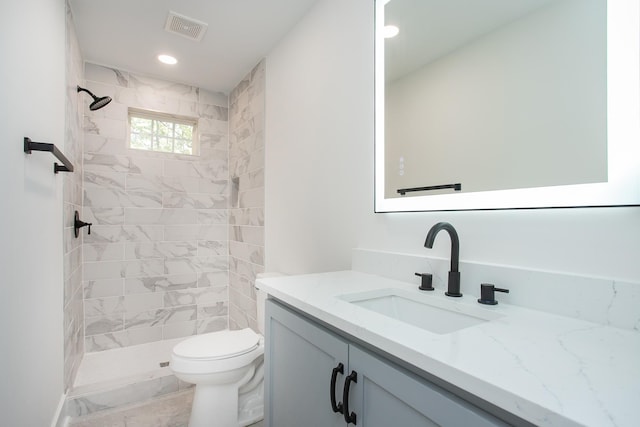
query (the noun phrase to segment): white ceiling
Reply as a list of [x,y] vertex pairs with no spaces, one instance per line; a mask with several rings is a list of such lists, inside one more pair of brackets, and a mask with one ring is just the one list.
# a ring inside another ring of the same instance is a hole
[[[81,50],[86,61],[201,87],[212,91],[229,92],[277,43],[306,13],[317,0],[70,0],[71,7]],[[164,27],[169,10],[208,24],[208,28],[203,40],[198,42],[165,31]],[[162,52],[178,58],[178,65],[168,66],[160,63],[156,58]]]

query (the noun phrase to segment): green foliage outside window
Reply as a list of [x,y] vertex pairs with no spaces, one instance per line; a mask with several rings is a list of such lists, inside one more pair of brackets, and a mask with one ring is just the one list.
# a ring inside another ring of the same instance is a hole
[[196,122],[192,120],[172,117],[167,115],[159,114],[155,115],[151,112],[140,112],[131,110],[129,118],[130,126],[130,148],[144,150],[194,155],[194,138]]

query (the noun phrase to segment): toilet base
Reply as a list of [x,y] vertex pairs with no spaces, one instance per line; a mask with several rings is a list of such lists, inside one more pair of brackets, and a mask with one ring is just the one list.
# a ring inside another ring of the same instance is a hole
[[[261,419],[257,416],[256,409],[264,409],[256,404],[258,398],[263,399],[262,379],[256,389],[239,395],[239,388],[253,381],[256,369],[252,366],[239,381],[225,384],[213,384],[201,383],[196,385],[189,423],[188,427],[241,427]],[[245,408],[249,411],[238,411],[238,408]],[[239,399],[242,404],[239,406]],[[233,373],[229,371],[228,375]]]
[[208,385],[202,384],[196,386],[194,396],[188,427],[239,427],[237,412],[229,408],[237,408],[238,400],[237,385],[233,384],[225,385]]
[[264,419],[264,383],[263,380],[252,390],[239,395],[238,410],[238,420],[239,426],[245,427]]
[[[176,377],[185,382],[195,384],[194,394],[189,427],[245,427],[263,419],[264,413],[264,358],[264,341],[260,337],[255,347],[251,345],[256,334],[248,330],[218,332],[190,338],[176,346],[172,354],[170,365]],[[245,337],[249,331],[249,340],[233,350],[233,345],[238,336]],[[217,341],[229,357],[214,357],[220,350]]]

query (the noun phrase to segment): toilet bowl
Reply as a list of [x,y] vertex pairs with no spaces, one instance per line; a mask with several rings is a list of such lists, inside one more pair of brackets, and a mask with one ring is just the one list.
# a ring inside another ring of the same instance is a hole
[[181,342],[174,347],[170,362],[170,366],[176,377],[186,382],[196,384],[189,427],[243,427],[258,421],[263,418],[263,387],[264,369],[263,365],[264,343],[262,336],[248,328],[234,331],[228,330],[198,335]]

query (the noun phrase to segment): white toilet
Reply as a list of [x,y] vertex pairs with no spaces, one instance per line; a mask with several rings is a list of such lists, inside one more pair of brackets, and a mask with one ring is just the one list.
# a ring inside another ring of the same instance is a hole
[[[264,338],[248,328],[234,331],[227,330],[194,336],[179,343],[173,348],[170,366],[176,377],[186,382],[195,384],[195,391],[190,420],[189,427],[243,427],[263,419],[264,399],[263,383],[264,377]],[[263,319],[264,295],[258,294],[258,320],[260,332],[263,332]]]

